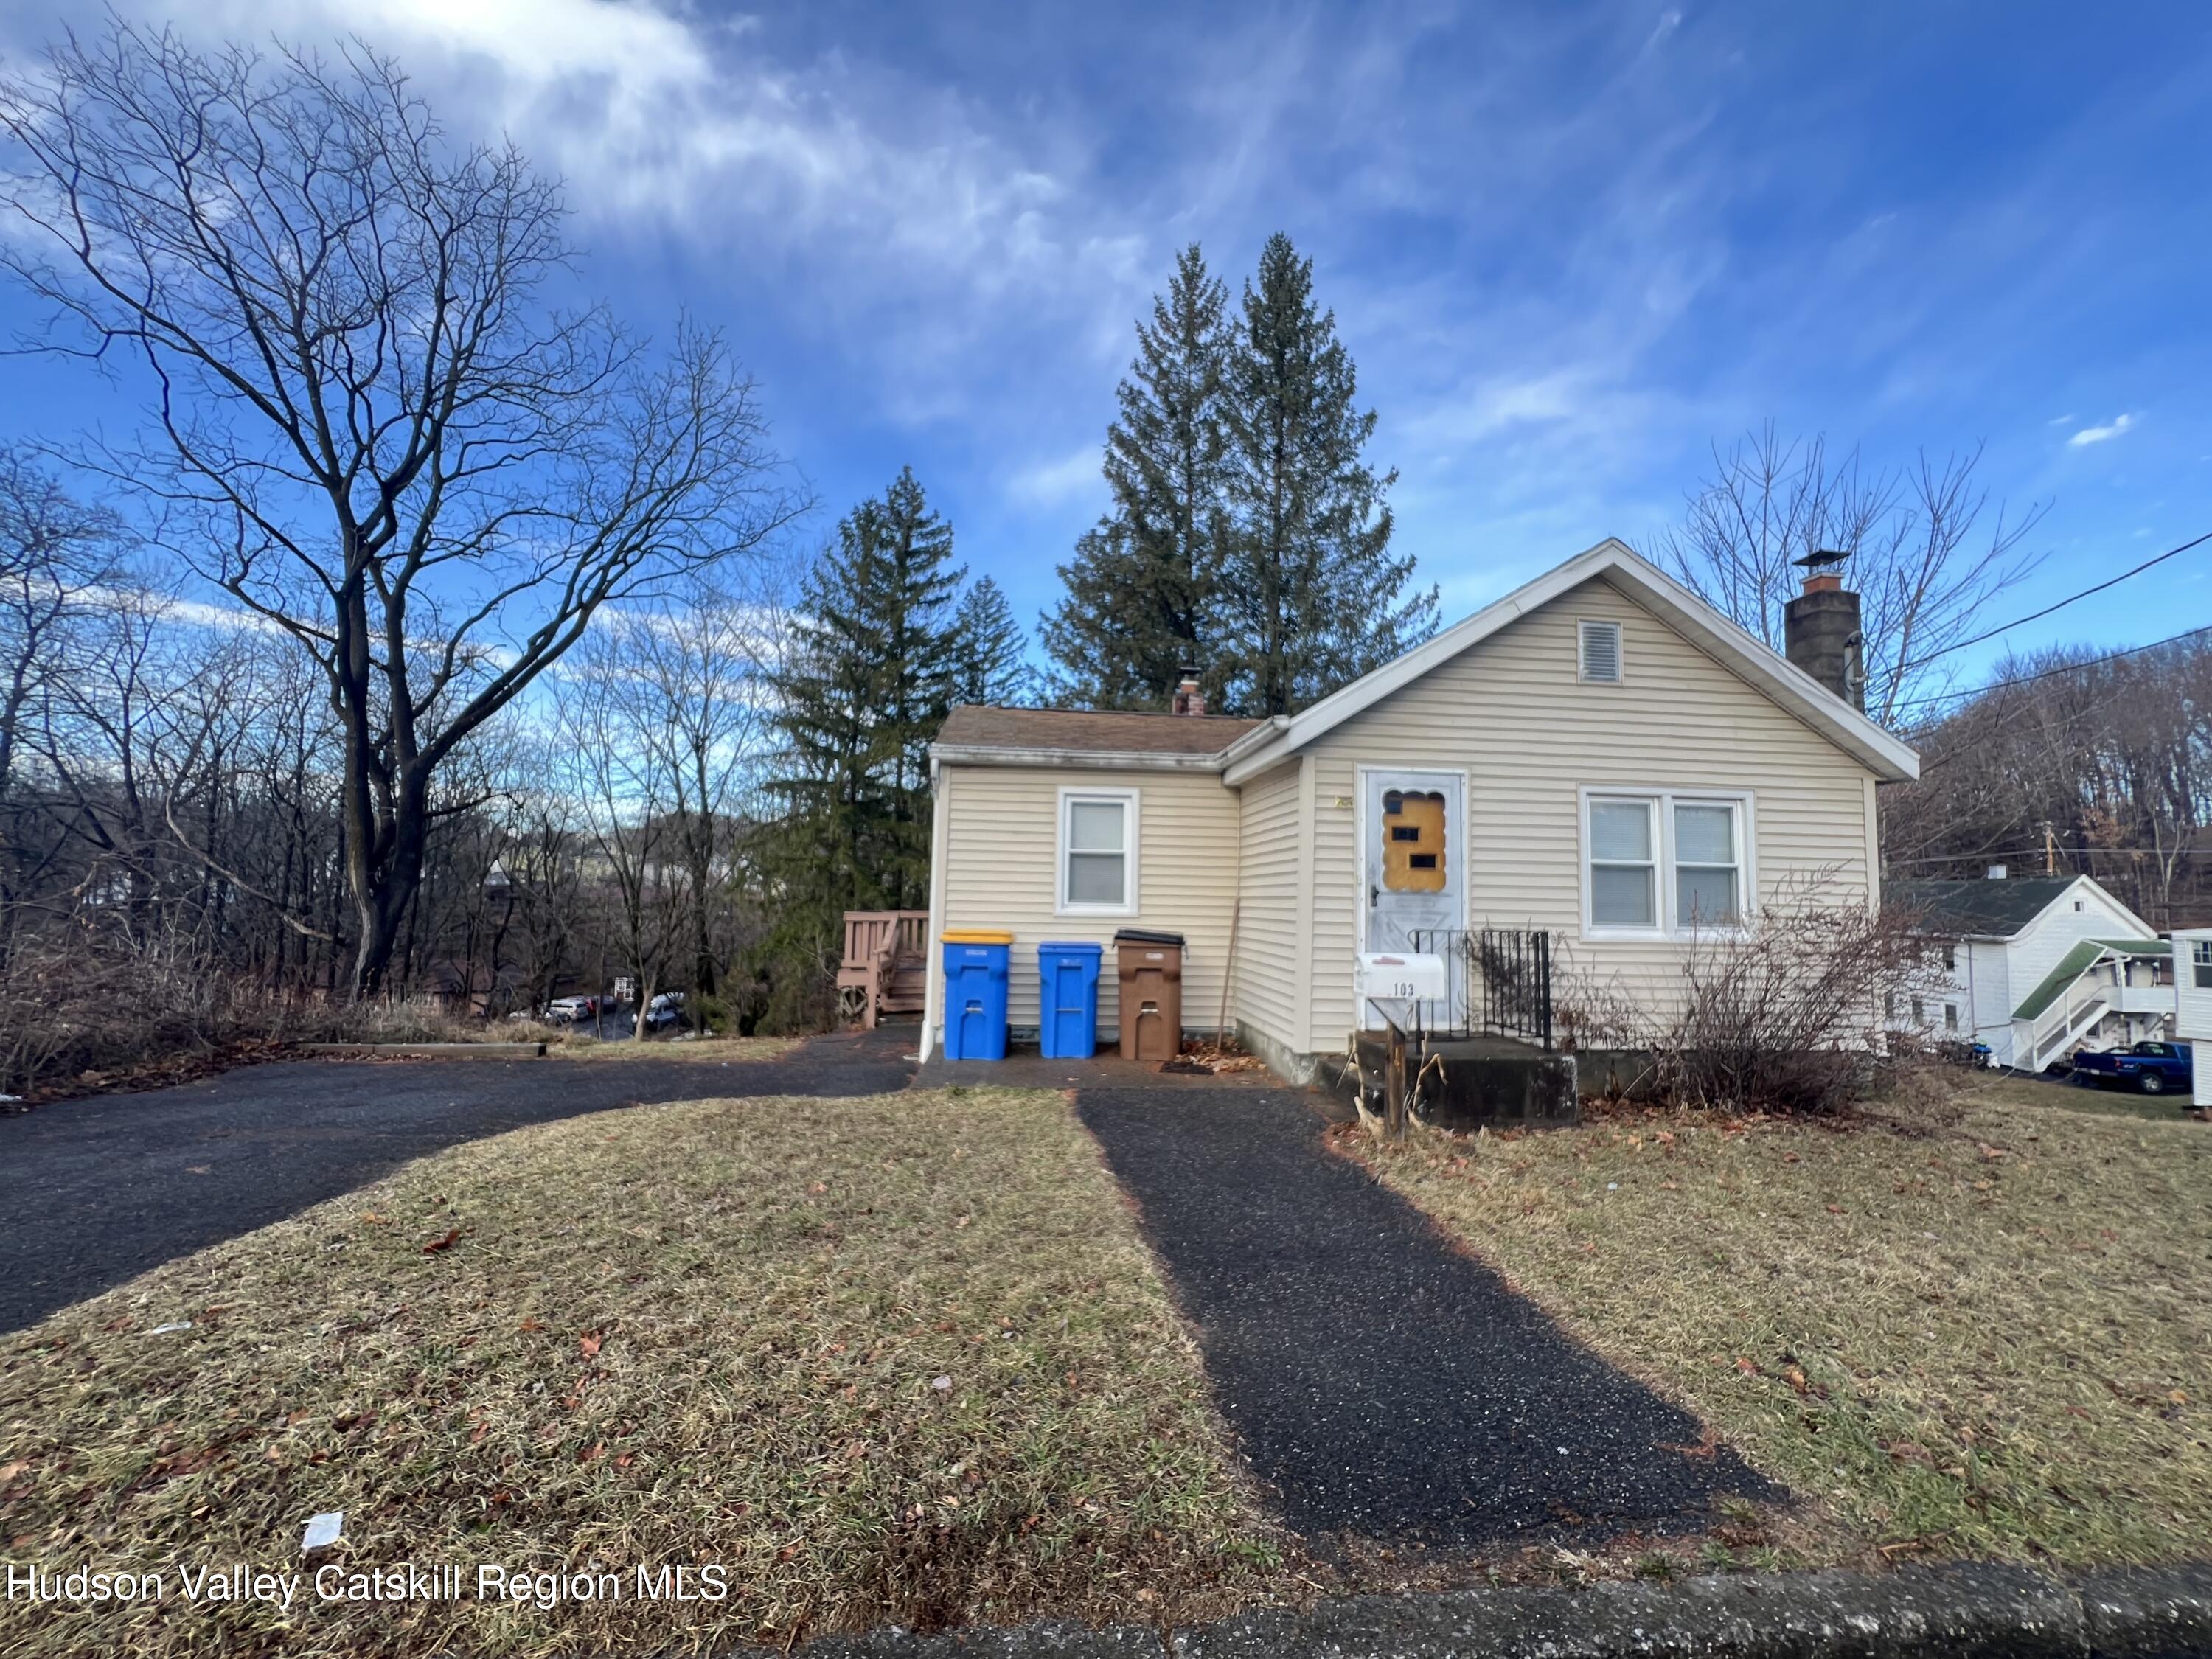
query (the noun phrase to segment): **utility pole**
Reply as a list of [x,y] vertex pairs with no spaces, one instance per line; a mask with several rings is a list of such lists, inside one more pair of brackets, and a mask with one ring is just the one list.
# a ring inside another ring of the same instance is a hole
[[2045,864],[2045,872],[2048,876],[2056,874],[2055,836],[2052,824],[2047,819],[2043,826]]

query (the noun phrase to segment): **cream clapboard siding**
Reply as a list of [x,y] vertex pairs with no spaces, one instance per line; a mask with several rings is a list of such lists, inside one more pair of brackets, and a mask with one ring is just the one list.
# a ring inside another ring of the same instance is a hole
[[[1865,899],[1871,866],[1865,769],[1600,579],[1563,595],[1315,741],[1308,769],[1314,838],[1313,964],[1304,1051],[1335,1048],[1353,1023],[1352,982],[1360,897],[1357,766],[1464,768],[1468,778],[1468,879],[1471,926],[1540,927],[1562,937],[1565,968],[1656,999],[1670,994],[1680,948],[1662,943],[1582,941],[1579,793],[1583,787],[1644,786],[1753,791],[1752,850],[1761,896],[1771,898],[1784,881],[1831,872],[1823,895]],[[1623,623],[1623,684],[1585,686],[1577,680],[1577,622],[1586,617]]]
[[[1009,1019],[1013,1027],[1036,1028],[1040,1019],[1036,945],[1048,939],[1095,940],[1107,946],[1101,975],[1100,1027],[1111,1031],[1119,1019],[1111,936],[1119,927],[1142,927],[1179,931],[1187,936],[1182,1005],[1185,1026],[1211,1029],[1218,1018],[1239,861],[1238,798],[1214,774],[988,767],[944,763],[937,775],[945,808],[939,929],[990,926],[1014,931]],[[1139,914],[1130,917],[1055,916],[1059,796],[1061,787],[1134,789],[1139,794]],[[933,1008],[944,1008],[940,957],[933,944],[930,963]]]
[[1287,1044],[1299,1024],[1300,998],[1299,846],[1302,766],[1295,760],[1243,785],[1235,975],[1231,985],[1234,1017]]

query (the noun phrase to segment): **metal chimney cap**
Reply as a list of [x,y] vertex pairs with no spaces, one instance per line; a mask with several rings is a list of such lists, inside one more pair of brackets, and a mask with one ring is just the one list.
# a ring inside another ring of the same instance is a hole
[[1816,573],[1828,570],[1848,561],[1852,555],[1848,551],[1830,550],[1817,550],[1808,555],[1792,561],[1794,564]]

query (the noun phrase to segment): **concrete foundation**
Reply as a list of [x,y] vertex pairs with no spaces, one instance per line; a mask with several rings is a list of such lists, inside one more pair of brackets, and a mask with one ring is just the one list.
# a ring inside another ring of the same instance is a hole
[[1322,1075],[1321,1057],[1293,1051],[1285,1045],[1241,1020],[1236,1022],[1235,1033],[1238,1043],[1249,1053],[1261,1059],[1279,1078],[1301,1087],[1310,1085]]

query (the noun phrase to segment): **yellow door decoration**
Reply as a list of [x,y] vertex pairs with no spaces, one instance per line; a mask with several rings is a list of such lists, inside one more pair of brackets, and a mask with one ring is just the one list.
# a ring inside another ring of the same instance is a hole
[[1382,795],[1383,888],[1392,891],[1443,891],[1447,884],[1445,797],[1440,793],[1388,791]]

